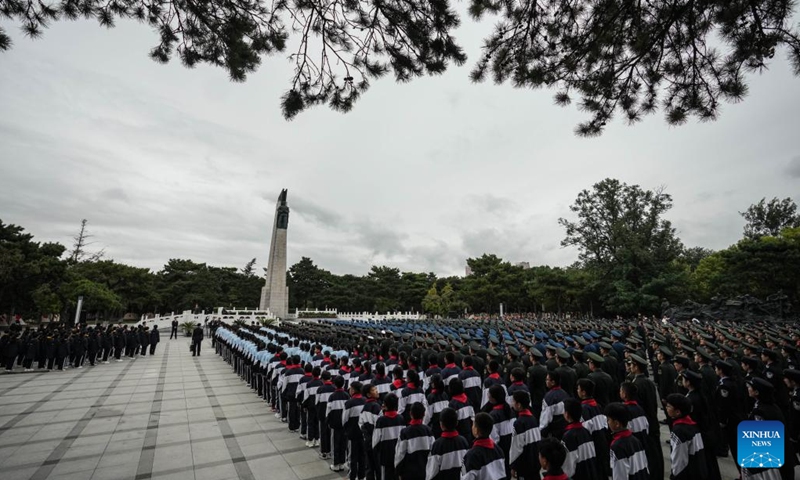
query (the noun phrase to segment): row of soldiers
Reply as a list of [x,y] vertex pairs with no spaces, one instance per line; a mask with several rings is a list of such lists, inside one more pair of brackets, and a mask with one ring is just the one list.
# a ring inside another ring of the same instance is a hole
[[[452,380],[458,378],[474,412],[487,408],[486,398],[494,382],[502,385],[509,399],[523,387],[533,399],[532,410],[546,436],[561,438],[567,429],[562,413],[564,402],[572,398],[595,401],[601,409],[614,401],[623,400],[631,412],[633,429],[647,453],[649,478],[661,478],[663,470],[657,416],[659,397],[670,418],[667,401],[673,393],[690,400],[693,417],[707,423],[708,415],[703,414],[702,406],[709,404],[701,382],[706,360],[704,355],[713,343],[709,340],[701,348],[699,358],[689,359],[682,354],[697,350],[683,334],[675,338],[657,333],[651,337],[634,328],[623,334],[613,329],[610,338],[598,337],[594,348],[575,340],[578,336],[565,336],[563,345],[541,344],[540,338],[520,339],[511,346],[490,336],[487,348],[473,340],[465,345],[451,338],[447,340],[399,335],[395,343],[367,337],[359,339],[366,344],[352,345],[351,358],[332,359],[316,347],[315,358],[343,377],[351,378],[353,370],[360,372],[358,378],[402,391],[410,377],[423,385],[420,399],[430,407],[441,402],[427,401],[436,375],[444,376],[441,390],[453,401]],[[280,358],[283,346],[300,344],[300,352],[308,355],[313,339],[344,338],[330,335],[331,326],[305,325],[288,326],[286,333],[261,335],[241,330],[237,335],[254,340],[262,350],[270,351],[278,365],[285,361],[297,370],[300,362]],[[289,430],[296,430],[295,413],[303,414],[304,408],[293,408],[297,387],[290,387],[291,395],[284,397],[285,387],[280,388],[281,374],[254,362],[251,354],[250,360],[242,359],[239,370],[266,397],[271,399],[283,418],[289,417]],[[768,407],[771,393],[775,390],[772,382],[758,378],[754,371],[747,383],[748,397],[759,404],[761,411],[750,408],[746,414],[756,419]],[[731,386],[729,374],[735,363],[714,357],[718,385]],[[719,478],[716,456],[714,452],[704,457],[706,478]],[[647,376],[649,359],[657,357],[661,362],[658,369],[659,389]],[[378,363],[394,366],[387,382],[383,380],[385,373],[361,372]],[[798,393],[794,370],[788,368],[783,388],[791,387],[795,400]],[[602,458],[608,432],[604,427],[605,433],[595,436],[596,450]],[[771,365],[772,349],[765,349],[765,375],[778,367]],[[688,367],[673,379],[664,373],[668,366],[678,370],[685,362]],[[314,377],[313,373],[300,368],[288,377]],[[662,390],[666,384],[677,386],[676,379],[685,393]],[[777,471],[748,472],[768,478]],[[717,445],[704,431],[705,445]],[[792,345],[785,343],[780,352],[791,353]],[[461,429],[462,434],[469,439],[471,435],[468,429]],[[505,358],[501,357],[496,347],[504,348]],[[669,344],[680,354],[673,357]],[[343,465],[334,458],[334,467]],[[396,331],[387,336],[394,340]],[[793,358],[783,358],[789,365]],[[266,372],[266,382],[260,381]]]
[[151,328],[145,325],[132,326],[124,325],[102,325],[88,326],[84,324],[74,328],[70,328],[64,325],[51,324],[37,329],[27,328],[21,332],[9,331],[0,338],[0,356],[6,371],[12,371],[15,365],[20,366],[26,371],[40,370],[44,371],[61,370],[68,368],[82,368],[87,363],[93,367],[98,363],[109,363],[110,357],[120,362],[123,356],[131,358],[139,356],[153,355],[160,340],[160,333],[156,325]]

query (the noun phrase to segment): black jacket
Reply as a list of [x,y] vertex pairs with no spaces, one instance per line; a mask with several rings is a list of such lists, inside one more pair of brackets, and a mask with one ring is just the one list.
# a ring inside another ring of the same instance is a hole
[[192,341],[195,343],[199,343],[203,341],[204,335],[202,327],[197,326],[193,331],[192,336]]

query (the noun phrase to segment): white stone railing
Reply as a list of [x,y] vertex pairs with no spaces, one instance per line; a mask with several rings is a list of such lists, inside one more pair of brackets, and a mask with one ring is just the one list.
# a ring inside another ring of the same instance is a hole
[[384,314],[380,314],[377,312],[342,312],[337,314],[337,319],[348,320],[355,320],[366,321],[371,320],[375,321],[382,320],[423,320],[427,318],[425,315],[415,312],[391,312]]

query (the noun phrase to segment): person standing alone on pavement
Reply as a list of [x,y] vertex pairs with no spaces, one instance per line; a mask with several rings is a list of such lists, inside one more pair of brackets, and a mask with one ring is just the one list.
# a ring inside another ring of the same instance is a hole
[[200,323],[197,324],[192,334],[192,346],[193,344],[192,356],[200,356],[201,348],[201,343],[204,337],[203,329]]
[[177,320],[173,320],[171,324],[171,330],[170,339],[175,338],[177,339],[178,335],[178,326],[179,324]]

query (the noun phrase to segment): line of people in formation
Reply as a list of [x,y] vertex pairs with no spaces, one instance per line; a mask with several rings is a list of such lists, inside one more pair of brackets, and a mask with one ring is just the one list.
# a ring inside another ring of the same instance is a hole
[[11,372],[15,366],[21,366],[26,373],[34,370],[47,371],[57,370],[61,371],[71,368],[81,368],[88,363],[91,367],[101,363],[108,364],[111,358],[121,363],[123,357],[129,358],[146,357],[148,352],[151,356],[155,354],[157,345],[160,341],[160,333],[156,324],[151,328],[145,325],[132,326],[124,325],[101,325],[89,326],[82,324],[72,328],[62,324],[48,324],[38,328],[12,329],[0,338],[0,357],[7,372]]
[[[587,355],[586,371],[579,376],[566,351],[559,348],[545,361],[538,348],[528,349],[530,367],[526,373],[512,349],[504,365],[491,347],[486,362],[473,355],[456,355],[460,347],[430,355],[423,370],[420,359],[392,349],[385,359],[308,343],[273,329],[222,325],[212,338],[216,351],[230,363],[236,372],[271,405],[277,416],[324,459],[332,459],[332,471],[349,470],[349,479],[392,480],[508,479],[583,480],[663,480],[664,463],[656,414],[659,390],[647,374],[647,360],[632,352],[623,360],[626,376],[620,385],[603,368],[605,357],[592,352]],[[670,479],[720,479],[720,473],[708,423],[712,410],[703,388],[704,375],[690,368],[685,356],[674,361],[682,369],[674,379],[660,371],[662,381],[677,382],[681,391],[666,393],[661,399],[670,429]],[[749,374],[745,383],[733,382],[734,363],[719,359],[715,365],[719,388],[727,389],[721,414],[734,402],[747,403],[737,390],[746,387],[750,403],[749,418],[759,420],[782,416],[776,404],[772,382]],[[742,469],[742,478],[779,480],[786,469]],[[783,372],[797,406],[800,371],[789,369]],[[662,366],[672,361],[670,349],[656,346]],[[474,368],[477,360],[487,369],[480,373]],[[614,358],[607,343],[603,353]]]

